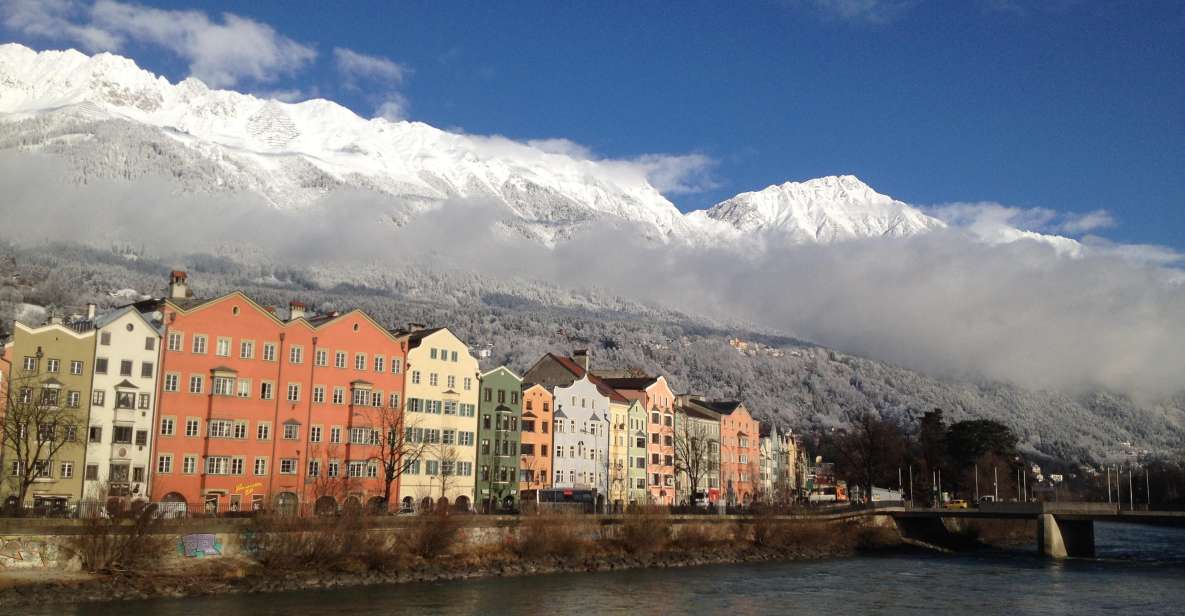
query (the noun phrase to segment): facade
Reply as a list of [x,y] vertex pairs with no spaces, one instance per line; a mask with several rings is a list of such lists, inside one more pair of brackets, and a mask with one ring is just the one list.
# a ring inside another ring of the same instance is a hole
[[610,428],[609,445],[608,502],[613,511],[621,511],[629,502],[630,470],[632,462],[629,455],[630,447],[629,411],[631,402],[627,400],[617,401],[610,400],[609,407]]
[[6,379],[9,392],[5,409],[5,422],[10,428],[24,422],[23,431],[26,436],[18,451],[7,441],[3,444],[4,480],[0,485],[0,496],[5,504],[15,503],[19,496],[21,480],[30,465],[35,465],[35,477],[20,505],[41,508],[64,510],[78,503],[82,496],[82,472],[86,459],[86,440],[84,434],[90,410],[95,337],[93,330],[79,332],[57,320],[36,328],[15,322],[13,339],[6,352],[10,366]]
[[721,415],[702,404],[700,399],[687,396],[680,396],[675,415],[675,453],[678,472],[677,481],[677,496],[679,504],[691,504],[703,506],[714,506],[721,500],[720,479],[720,461]]
[[760,446],[761,464],[760,469],[759,500],[770,503],[789,504],[795,498],[794,481],[791,463],[791,451],[793,447],[793,439],[789,433],[780,430],[775,426],[762,424],[760,428],[761,432]]
[[554,488],[588,489],[596,490],[598,510],[603,510],[608,493],[609,437],[609,399],[586,374],[566,387],[556,387],[553,391],[555,399],[555,410],[553,416],[553,437],[555,454],[553,458]]
[[629,470],[628,475],[629,483],[628,488],[627,503],[634,506],[649,503],[648,475],[647,471],[648,461],[648,436],[647,429],[648,415],[642,403],[636,400],[631,400],[627,409],[628,425],[628,454]]
[[478,434],[477,483],[476,487],[479,506],[483,511],[512,510],[517,506],[519,487],[520,421],[522,417],[522,379],[503,365],[481,375],[481,390],[478,412],[479,423]]
[[152,462],[150,441],[154,432],[161,339],[159,325],[130,306],[91,320],[96,338],[90,414],[88,423],[83,498],[89,500],[146,499],[150,496],[149,479]]
[[302,305],[293,302],[287,322],[238,291],[208,301],[190,298],[184,272],[173,272],[168,297],[137,304],[142,312],[160,313],[164,324],[152,485],[152,499],[169,503],[166,507],[214,512],[269,508],[282,513],[330,512],[342,506],[368,504],[380,507],[385,485],[376,456],[376,415],[394,403],[397,412],[401,394],[403,353],[398,340],[360,311],[307,318]]
[[469,354],[467,345],[446,328],[423,329],[412,326],[397,333],[400,341],[406,345],[405,418],[408,427],[424,439],[425,448],[419,461],[412,463],[400,479],[399,496],[402,504],[422,508],[433,504],[465,510],[472,509],[476,483],[479,375],[478,361]]
[[735,401],[706,401],[700,403],[721,414],[721,456],[720,473],[724,501],[731,506],[746,506],[752,503],[760,485],[760,449],[759,422],[753,419],[749,412],[742,403]]
[[522,395],[523,410],[522,414],[520,439],[519,490],[537,490],[552,486],[552,454],[553,396],[546,387],[536,384],[524,384]]
[[649,420],[647,424],[648,444],[647,482],[650,504],[673,505],[675,500],[674,447],[674,409],[675,397],[664,376],[652,377],[606,378],[601,381],[627,399],[640,401],[647,413]]

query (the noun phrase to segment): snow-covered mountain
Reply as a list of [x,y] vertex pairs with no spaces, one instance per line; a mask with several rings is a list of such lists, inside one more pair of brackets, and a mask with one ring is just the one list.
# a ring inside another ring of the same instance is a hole
[[878,193],[852,175],[826,177],[802,182],[789,182],[753,192],[745,192],[703,211],[692,212],[687,216],[694,220],[712,220],[725,223],[740,233],[778,233],[795,242],[828,242],[865,237],[903,237],[945,227],[942,221],[924,214],[912,206]]
[[150,176],[167,177],[185,192],[234,191],[257,195],[277,209],[305,208],[336,189],[361,189],[391,198],[390,220],[396,225],[451,198],[490,199],[508,208],[501,220],[507,228],[551,244],[573,235],[583,224],[612,222],[628,224],[650,238],[663,241],[714,242],[757,232],[792,242],[830,242],[863,237],[908,236],[943,227],[943,223],[904,203],[878,193],[853,176],[828,177],[742,193],[707,210],[683,214],[649,182],[641,166],[625,161],[584,158],[506,139],[449,132],[421,123],[366,119],[331,101],[317,99],[291,104],[226,90],[212,90],[193,77],[174,84],[139,67],[130,59],[105,53],[88,56],[76,51],[36,51],[17,44],[0,45],[0,149],[42,151],[66,158],[79,184],[98,178],[133,179]]

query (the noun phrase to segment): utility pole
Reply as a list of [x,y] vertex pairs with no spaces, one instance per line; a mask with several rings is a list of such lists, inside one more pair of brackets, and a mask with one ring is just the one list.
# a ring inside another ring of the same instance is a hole
[[910,499],[911,507],[912,508],[914,500],[913,480],[912,471],[912,465],[910,465],[909,470]]
[[980,498],[979,494],[978,475],[978,466],[976,463],[975,468],[975,502],[978,503]]
[[1024,496],[1024,502],[1029,502],[1029,494],[1027,488],[1027,469],[1022,471],[1022,481]]
[[1022,490],[1021,475],[1022,471],[1018,468],[1017,488],[1018,490],[1018,496],[1017,500],[1020,502],[1022,498]]
[[937,475],[938,481],[938,500],[940,504],[945,502],[944,496],[942,488],[941,469],[938,469]]
[[1107,498],[1108,505],[1112,502],[1111,496],[1110,467],[1105,467],[1107,497]]
[[998,502],[999,498],[998,493],[998,467],[993,466],[993,495],[994,501]]
[[1134,510],[1134,489],[1132,485],[1132,470],[1129,466],[1129,510]]

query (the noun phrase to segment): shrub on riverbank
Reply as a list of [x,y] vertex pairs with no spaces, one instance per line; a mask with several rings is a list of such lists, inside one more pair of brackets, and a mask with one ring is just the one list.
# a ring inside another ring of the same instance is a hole
[[618,529],[617,538],[619,545],[628,553],[636,555],[653,553],[662,550],[670,542],[672,534],[672,525],[669,515],[664,511],[656,510],[627,514]]
[[460,522],[456,516],[449,515],[447,511],[422,513],[414,517],[411,524],[402,534],[400,544],[411,554],[427,561],[447,554],[459,541],[461,534]]
[[513,552],[523,558],[541,558],[548,557],[571,558],[580,556],[590,549],[598,535],[596,523],[587,516],[575,514],[545,514],[526,516],[520,520],[516,535],[511,541]]
[[69,538],[65,543],[64,547],[79,558],[82,568],[89,572],[116,573],[145,572],[151,570],[163,557],[170,542],[166,535],[158,534],[161,518],[155,506],[143,508],[135,517],[130,525],[119,519],[93,517],[84,519],[80,533]]

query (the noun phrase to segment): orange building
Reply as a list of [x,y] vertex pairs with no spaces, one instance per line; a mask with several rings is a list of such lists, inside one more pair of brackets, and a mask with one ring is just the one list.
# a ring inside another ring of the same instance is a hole
[[647,486],[652,503],[663,505],[675,504],[674,439],[674,410],[675,396],[664,376],[648,377],[602,378],[602,382],[628,399],[639,401],[647,412]]
[[269,508],[284,512],[336,511],[341,506],[381,503],[385,486],[377,445],[382,433],[377,429],[383,417],[398,417],[403,392],[403,351],[393,336],[360,311],[307,318],[301,304],[293,302],[287,322],[238,291],[208,300],[192,299],[184,272],[172,272],[168,298],[137,304],[141,310],[160,311],[165,324],[152,486],[152,500],[177,503],[176,507],[211,512]]
[[735,401],[698,402],[721,415],[720,426],[721,457],[720,464],[720,479],[726,502],[730,505],[747,505],[751,503],[760,485],[760,425],[741,402]]
[[524,384],[522,397],[523,407],[521,425],[520,490],[549,488],[552,484],[552,434],[550,428],[552,424],[553,394],[544,386],[537,384]]

